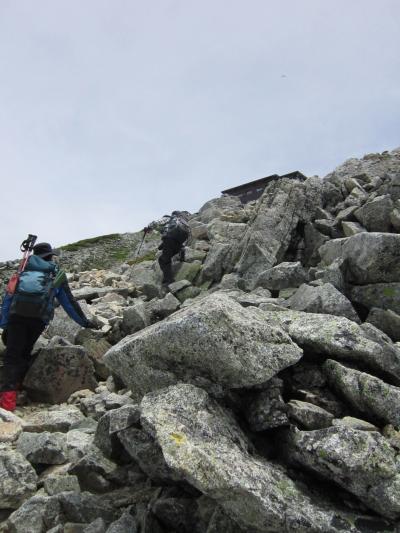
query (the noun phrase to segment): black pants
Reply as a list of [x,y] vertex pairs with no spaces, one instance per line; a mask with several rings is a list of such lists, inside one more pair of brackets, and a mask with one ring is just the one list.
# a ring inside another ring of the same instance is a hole
[[161,269],[163,273],[163,277],[162,284],[172,283],[174,279],[172,272],[172,260],[173,256],[180,252],[182,248],[182,244],[175,240],[167,237],[162,239],[162,243],[159,248],[162,250],[162,253],[158,260]]
[[6,349],[3,360],[3,369],[0,387],[0,392],[15,390],[18,384],[22,382],[29,367],[32,348],[47,325],[39,318],[28,318],[15,315],[10,317],[7,327],[5,336],[6,344]]

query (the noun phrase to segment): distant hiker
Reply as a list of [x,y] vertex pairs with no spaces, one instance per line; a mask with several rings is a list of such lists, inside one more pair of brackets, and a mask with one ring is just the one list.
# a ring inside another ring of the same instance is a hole
[[39,243],[33,246],[33,255],[26,255],[24,267],[17,275],[18,280],[11,293],[7,291],[2,304],[0,318],[0,326],[3,330],[2,338],[6,345],[2,377],[0,385],[0,407],[12,411],[16,408],[16,388],[21,384],[29,367],[31,352],[35,343],[54,315],[54,299],[56,298],[70,317],[82,327],[97,327],[86,318],[80,306],[73,296],[69,287],[65,273],[57,265],[55,258],[58,254],[49,243]]
[[179,253],[180,262],[185,260],[185,252],[184,245],[188,240],[190,236],[190,228],[187,221],[188,216],[186,212],[178,211],[174,211],[169,215],[165,215],[162,220],[153,223],[144,229],[145,234],[154,229],[160,230],[162,237],[162,241],[158,249],[162,251],[158,261],[163,274],[162,285],[168,285],[174,281],[174,277],[172,271],[172,258]]

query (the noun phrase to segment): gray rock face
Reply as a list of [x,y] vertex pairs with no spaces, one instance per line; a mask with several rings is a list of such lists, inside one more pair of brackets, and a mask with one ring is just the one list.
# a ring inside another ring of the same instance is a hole
[[57,406],[57,408],[50,409],[44,412],[36,412],[23,418],[23,425],[24,431],[31,432],[40,432],[44,431],[55,432],[67,432],[71,427],[84,421],[85,417],[77,407],[73,406]]
[[[82,328],[77,323],[70,319],[62,307],[61,306],[56,308],[55,312],[54,317],[45,333],[46,337],[50,338],[56,335],[66,339],[74,345],[76,336]],[[85,302],[79,302],[86,316],[90,315],[89,308]]]
[[346,269],[345,261],[341,259],[337,259],[327,266],[322,268],[316,268],[310,269],[310,279],[314,278],[322,283],[329,283],[333,285],[339,292],[344,293],[346,292],[347,286],[345,279]]
[[307,402],[305,402],[298,400],[291,400],[288,404],[288,415],[290,419],[295,421],[308,430],[314,430],[332,426],[334,415],[322,408]]
[[355,495],[368,507],[383,516],[392,519],[397,519],[400,515],[400,468],[396,459],[395,451],[379,433],[353,430],[345,427],[339,426],[310,432],[304,431],[292,431],[288,432],[284,445],[286,452],[286,457],[292,464],[299,465],[311,470],[336,483]]
[[83,531],[83,533],[106,533],[107,529],[108,529],[106,524],[102,518],[98,518],[89,524]]
[[391,223],[390,216],[393,209],[393,201],[389,195],[385,195],[383,196],[379,196],[366,203],[360,208],[354,212],[354,215],[361,224],[370,232],[389,232],[391,229]]
[[80,460],[84,455],[86,455],[92,446],[93,442],[93,436],[92,431],[88,433],[78,430],[70,430],[66,435],[64,445],[66,454],[68,458],[68,461],[73,462]]
[[306,351],[336,359],[358,362],[367,365],[371,368],[387,374],[400,383],[400,350],[394,345],[383,341],[376,337],[372,340],[367,332],[359,325],[343,317],[335,317],[330,315],[307,313],[295,311],[279,312],[263,311],[266,322],[272,325],[278,324],[285,329],[291,338]]
[[128,513],[130,512],[125,512],[120,518],[112,523],[107,530],[107,533],[137,533],[137,525],[136,520]]
[[350,523],[350,517],[332,508],[328,510],[313,502],[285,473],[281,468],[260,458],[249,456],[247,449],[247,440],[232,418],[202,390],[192,386],[182,384],[145,396],[141,405],[143,425],[156,437],[168,465],[190,483],[220,504],[226,512],[245,528],[253,528],[261,532],[271,532],[312,531],[319,532],[360,531]]
[[0,450],[0,509],[14,509],[20,506],[22,502],[34,494],[37,488],[37,474],[28,461],[18,452],[7,450]]
[[134,425],[138,425],[140,413],[137,405],[126,405],[125,406],[106,412],[101,418],[97,426],[94,439],[94,443],[103,453],[107,457],[113,459],[121,458],[122,454],[122,445],[117,433],[126,429]]
[[372,308],[368,315],[366,321],[372,324],[385,333],[395,342],[400,341],[400,316],[392,311],[378,308]]
[[[185,253],[186,255],[186,262],[179,262],[176,271],[175,278],[177,281],[185,279],[191,282],[195,281],[201,269],[202,265],[202,261],[206,255],[204,252],[197,251],[190,249],[186,249]],[[193,260],[192,262],[188,262],[192,255],[193,258],[199,257],[202,259]]]
[[68,473],[77,476],[80,485],[83,490],[87,490],[93,492],[105,492],[111,488],[110,480],[114,479],[117,468],[117,465],[112,461],[103,456],[99,449],[93,446],[82,458],[72,464],[68,469]]
[[358,223],[349,221],[343,221],[342,224],[343,234],[344,232],[345,237],[350,237],[359,233],[365,232],[366,230],[365,228]]
[[400,235],[388,233],[371,233],[363,232],[348,238],[329,241],[320,248],[320,252],[323,264],[328,265],[334,260],[340,258],[346,260],[348,271],[348,281],[355,284],[364,285],[373,283],[392,282],[397,282],[400,278]]
[[390,152],[379,153],[373,154],[369,154],[360,159],[353,158],[349,159],[339,166],[331,173],[326,176],[325,181],[335,184],[339,186],[348,178],[356,177],[370,183],[375,176],[379,176],[391,178],[396,176],[399,172],[400,168],[400,154],[398,149]]
[[211,280],[212,281],[219,281],[225,273],[229,273],[233,270],[236,254],[236,248],[235,243],[230,243],[215,242],[211,246],[203,265],[201,272],[201,281]]
[[163,483],[168,482],[173,482],[182,480],[181,476],[169,467],[165,462],[162,451],[158,443],[154,441],[154,438],[142,430],[134,427],[130,427],[118,432],[118,438],[126,451],[139,465],[142,470],[155,482]]
[[96,375],[101,379],[107,379],[109,373],[102,360],[103,356],[112,345],[102,336],[102,332],[88,329],[81,329],[77,335],[75,344],[82,345],[94,366]]
[[282,397],[281,392],[283,384],[282,380],[273,377],[266,385],[266,389],[253,394],[246,403],[245,415],[250,427],[254,431],[262,431],[288,424],[287,409]]
[[291,241],[292,235],[299,222],[305,223],[311,220],[317,207],[321,206],[322,200],[322,182],[318,179],[311,178],[303,182],[287,179],[276,180],[267,186],[259,202],[254,219],[250,222],[250,226],[243,238],[239,248],[241,253],[235,269],[242,275],[247,282],[247,288],[251,289],[260,273],[282,261]]
[[191,228],[192,238],[196,240],[201,240],[208,239],[208,237],[207,224],[203,223],[199,221],[190,221],[189,224]]
[[143,302],[139,302],[135,305],[124,309],[123,314],[123,319],[121,327],[125,334],[131,334],[142,329],[150,324],[150,319],[147,313],[145,303]]
[[140,397],[147,392],[173,384],[180,380],[193,382],[201,377],[228,388],[249,387],[266,381],[283,369],[297,362],[301,358],[302,352],[279,327],[272,327],[265,322],[263,312],[253,308],[243,308],[228,297],[222,294],[214,294],[200,300],[190,307],[179,311],[162,322],[153,325],[138,333],[123,340],[106,354],[105,359],[111,370],[124,380],[134,393]]
[[345,317],[357,323],[361,322],[357,314],[350,301],[329,282],[319,286],[312,286],[304,284],[300,287],[296,293],[286,301],[285,305],[294,310],[316,313],[321,313]]
[[370,285],[358,286],[354,286],[350,288],[350,298],[353,303],[360,304],[369,309],[376,307],[383,309],[390,310],[397,314],[400,314],[400,282],[395,282],[393,283],[379,283]]
[[243,223],[233,223],[217,219],[215,219],[208,224],[208,236],[210,240],[220,242],[234,242],[241,238],[246,230],[247,229],[247,225]]
[[51,528],[56,527],[61,521],[60,507],[57,500],[51,497],[40,495],[35,495],[23,504],[21,507],[11,514],[6,523],[6,531],[14,533],[24,533],[28,532],[37,533],[51,530]]
[[20,436],[17,442],[17,449],[31,464],[62,464],[67,461],[67,457],[64,446],[65,438],[64,434],[60,433],[53,433],[47,432],[37,433],[23,432]]
[[355,430],[379,432],[378,428],[371,423],[354,417],[347,416],[340,419],[335,419],[331,422],[333,426],[344,426]]
[[199,211],[197,218],[203,223],[207,224],[216,218],[220,217],[223,213],[227,211],[233,210],[244,209],[239,198],[235,196],[225,195],[219,198],[213,199],[205,203]]
[[[24,386],[30,393],[32,397],[36,397],[42,401],[47,401],[51,403],[60,403],[66,401],[73,392],[84,389],[93,389],[97,386],[97,382],[94,376],[94,367],[83,348],[78,346],[62,346],[42,349],[27,373],[24,382]],[[42,378],[46,375],[46,379]]]
[[66,522],[81,524],[88,524],[99,518],[101,518],[107,523],[113,522],[117,517],[116,512],[109,503],[98,497],[87,492],[78,493],[70,492],[65,492],[58,495],[57,499]]
[[304,253],[305,259],[307,266],[313,266],[317,265],[320,261],[320,257],[319,250],[321,246],[329,240],[328,236],[324,235],[316,229],[312,223],[308,223],[305,225],[304,232],[305,248]]
[[337,392],[359,411],[367,416],[392,424],[396,426],[400,426],[400,388],[387,384],[379,378],[370,375],[344,366],[332,360],[328,360],[324,366],[329,383],[333,388]]
[[302,284],[308,282],[308,274],[300,262],[296,262],[292,263],[288,262],[283,262],[278,265],[270,269],[261,272],[256,281],[255,286],[258,287],[263,287],[272,290],[281,290],[290,287],[298,287]]
[[50,477],[44,481],[44,488],[47,494],[51,496],[62,492],[69,491],[80,492],[80,488],[77,476],[64,475],[66,476],[58,476]]
[[165,318],[170,315],[177,310],[180,306],[180,302],[173,294],[169,293],[162,299],[158,300],[154,299],[146,305],[146,310],[152,322]]
[[111,393],[107,390],[106,390],[82,399],[80,402],[80,407],[83,413],[87,416],[94,418],[95,420],[99,420],[107,411],[119,408],[125,405],[134,403],[133,402],[129,394],[121,395],[115,393]]

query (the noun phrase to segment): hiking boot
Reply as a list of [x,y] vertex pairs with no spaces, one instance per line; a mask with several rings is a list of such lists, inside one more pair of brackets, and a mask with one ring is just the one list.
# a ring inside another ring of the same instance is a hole
[[14,411],[16,408],[17,392],[15,391],[8,391],[0,393],[0,408],[2,408],[9,411]]

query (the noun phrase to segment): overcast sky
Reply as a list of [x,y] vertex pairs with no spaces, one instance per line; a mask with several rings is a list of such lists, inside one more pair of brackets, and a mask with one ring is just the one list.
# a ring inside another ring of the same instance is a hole
[[150,221],[174,209],[198,210],[204,202],[219,195],[221,190],[262,176],[299,170],[308,175],[324,175],[348,158],[400,146],[400,0],[151,0],[0,0],[0,133],[1,227],[0,260],[19,257],[19,245],[28,232],[38,234],[40,240],[59,245],[106,233],[137,231]]

